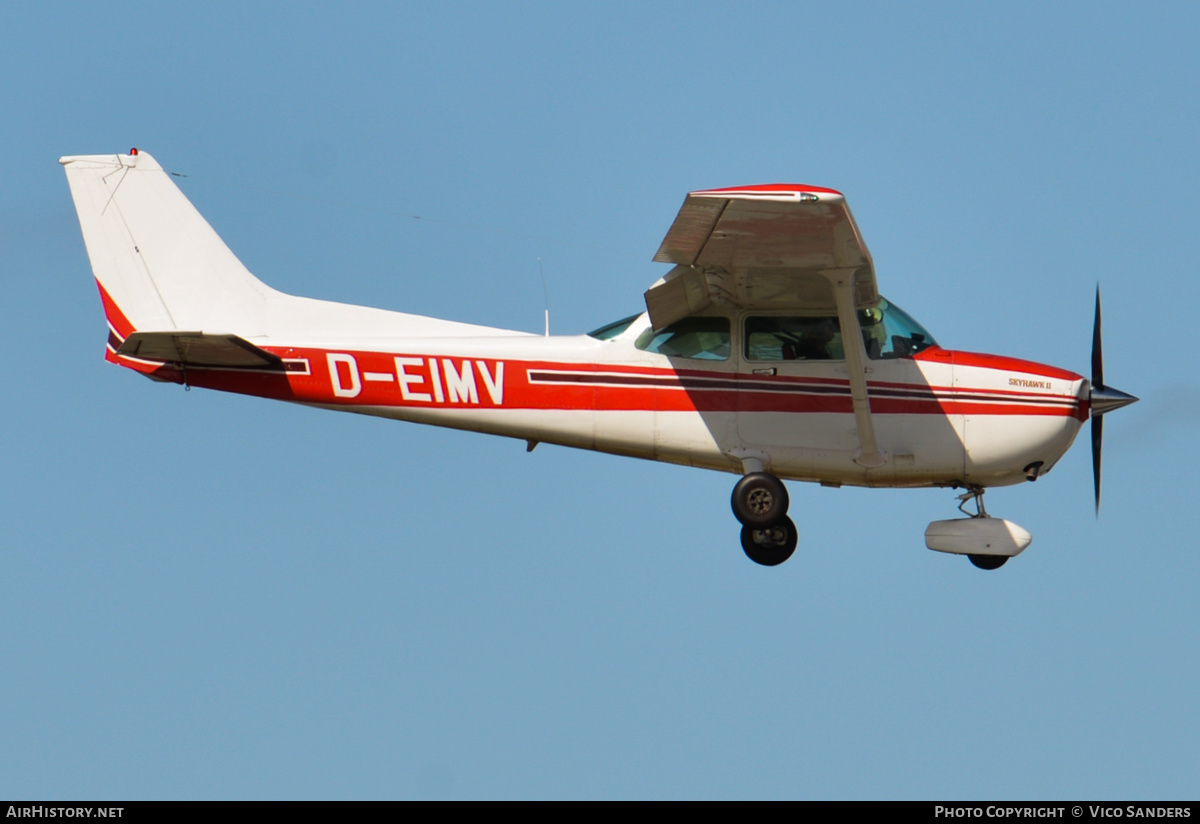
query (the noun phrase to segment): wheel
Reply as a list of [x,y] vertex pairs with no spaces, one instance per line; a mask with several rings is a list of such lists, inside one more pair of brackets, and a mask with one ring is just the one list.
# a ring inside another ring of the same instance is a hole
[[972,564],[981,569],[988,570],[994,570],[999,568],[1005,564],[1008,560],[1008,556],[970,554],[968,557]]
[[785,516],[783,521],[774,526],[762,529],[743,526],[741,533],[741,541],[743,549],[749,558],[760,565],[771,566],[778,565],[790,558],[798,544],[798,534],[795,526],[791,519]]
[[745,475],[735,486],[732,494],[731,505],[735,516],[743,525],[760,529],[774,525],[786,518],[789,504],[788,494],[783,484],[778,478],[766,473],[759,472]]

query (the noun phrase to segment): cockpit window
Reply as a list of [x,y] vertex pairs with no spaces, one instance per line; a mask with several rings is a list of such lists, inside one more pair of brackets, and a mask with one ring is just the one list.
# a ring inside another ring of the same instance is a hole
[[839,323],[837,317],[791,317],[763,316],[746,318],[744,326],[745,334],[745,358],[754,361],[807,360],[844,360],[844,355]]
[[635,342],[635,346],[640,350],[676,357],[710,360],[726,360],[730,354],[730,321],[725,317],[689,317],[672,324],[657,332],[651,328],[642,333]]
[[627,330],[642,314],[639,313],[608,324],[588,333],[589,336],[601,340],[610,340],[619,336]]
[[889,359],[910,357],[936,344],[930,333],[902,310],[881,297],[879,306],[858,312],[865,348],[870,359]]

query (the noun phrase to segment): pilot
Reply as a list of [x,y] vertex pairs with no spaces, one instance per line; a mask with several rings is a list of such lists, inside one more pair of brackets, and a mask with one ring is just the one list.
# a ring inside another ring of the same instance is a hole
[[883,322],[884,316],[882,309],[878,307],[860,310],[859,321],[862,331],[864,345],[869,359],[880,359],[883,353],[883,349],[887,342],[886,326]]
[[[791,354],[795,359],[814,360],[828,360],[832,357],[828,346],[838,334],[832,318],[818,318],[816,319],[805,319],[798,330],[799,333],[791,347]],[[787,355],[785,346],[785,359],[789,359]]]

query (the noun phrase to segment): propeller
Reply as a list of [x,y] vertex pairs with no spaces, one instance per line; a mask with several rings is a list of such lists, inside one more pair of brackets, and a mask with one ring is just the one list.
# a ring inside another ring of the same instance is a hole
[[1101,464],[1103,429],[1103,415],[1111,411],[1136,402],[1138,398],[1105,385],[1103,371],[1102,330],[1100,291],[1097,284],[1093,335],[1091,365],[1092,375],[1090,387],[1090,403],[1094,489],[1096,514],[1099,510],[1101,483]]

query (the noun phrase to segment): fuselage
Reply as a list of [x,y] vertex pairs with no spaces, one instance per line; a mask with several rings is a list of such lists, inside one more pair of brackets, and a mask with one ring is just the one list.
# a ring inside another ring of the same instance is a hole
[[750,350],[749,315],[727,316],[729,337],[719,357],[691,357],[648,350],[650,320],[644,315],[603,336],[541,336],[517,334],[421,337],[312,335],[285,341],[266,337],[252,342],[283,359],[283,370],[179,367],[117,355],[125,324],[107,299],[112,330],[108,359],[160,379],[339,410],[738,473],[746,457],[757,457],[776,476],[802,481],[880,487],[1005,485],[1026,481],[1031,465],[1044,475],[1070,446],[1087,415],[1087,382],[1075,373],[1022,360],[954,351],[933,345],[910,355],[869,361],[870,407],[885,462],[871,469],[855,462],[859,450],[845,359],[765,359]]
[[931,523],[925,545],[939,551],[968,555],[976,566],[994,570],[1030,544],[1029,532],[986,513],[982,499],[985,488],[1034,480],[1049,471],[1072,444],[1083,422],[1092,416],[1094,486],[1099,506],[1101,415],[1137,399],[1103,384],[1098,292],[1092,358],[1093,385],[1075,373],[1029,361],[944,349],[922,325],[879,293],[872,258],[840,191],[801,184],[771,184],[689,192],[653,260],[674,266],[642,295],[647,310],[583,335],[550,337],[291,295],[274,290],[247,270],[151,156],[132,150],[129,154],[61,157],[109,326],[107,360],[160,380],[344,411],[522,439],[532,448],[542,442],[738,474],[730,499],[746,556],[767,567],[784,562],[798,545],[783,479],[873,487],[964,486],[977,508],[969,517]]
[[1037,363],[944,350],[920,324],[877,293],[870,258],[839,192],[785,184],[690,193],[656,258],[677,265],[644,295],[648,311],[583,336],[546,337],[283,294],[249,273],[150,155],[131,154],[62,157],[110,328],[108,359],[159,379],[336,409],[745,474],[766,471],[782,478],[863,486],[1002,485],[1047,472],[1070,445],[1089,412],[1090,389],[1081,376]]

